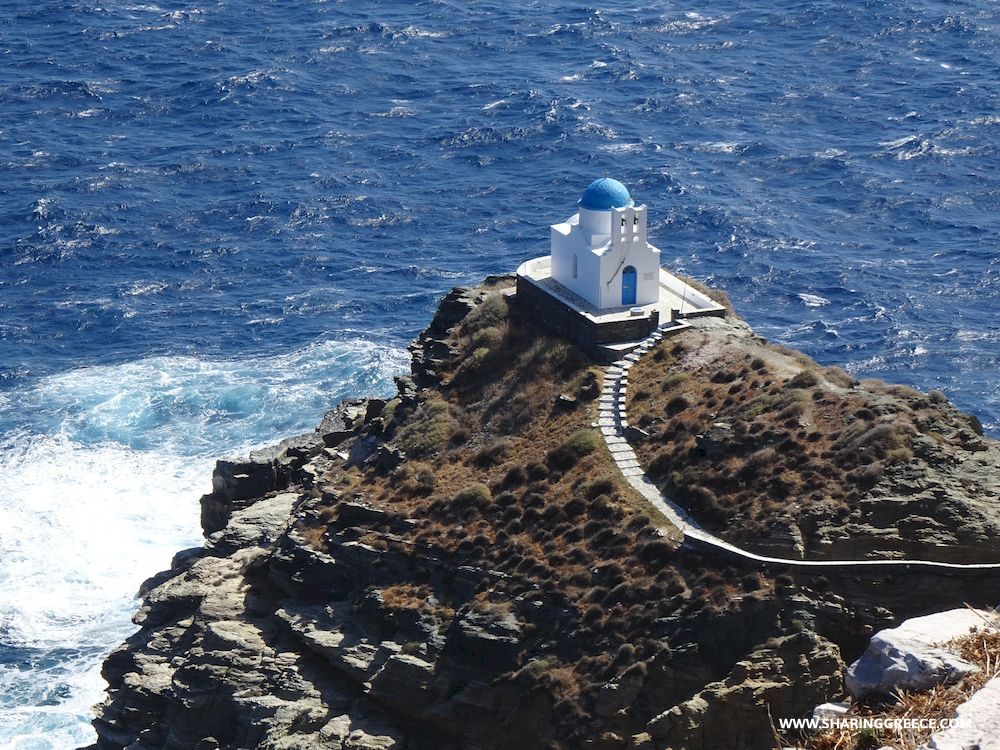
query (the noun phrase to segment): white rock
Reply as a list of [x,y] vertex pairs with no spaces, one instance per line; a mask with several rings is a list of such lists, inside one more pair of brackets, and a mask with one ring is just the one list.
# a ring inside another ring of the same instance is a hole
[[1000,750],[1000,678],[994,678],[989,681],[966,702],[957,709],[954,725],[933,735],[928,744],[921,749],[932,750]]
[[850,704],[843,702],[828,702],[815,707],[813,711],[812,718],[815,720],[836,719],[845,715],[849,708]]
[[882,631],[873,636],[866,652],[846,671],[845,682],[848,690],[856,700],[872,695],[888,695],[897,690],[925,690],[937,684],[955,681],[972,672],[979,671],[977,667],[941,646],[949,641],[969,633],[972,628],[983,628],[991,613],[961,608],[904,621],[900,626]]

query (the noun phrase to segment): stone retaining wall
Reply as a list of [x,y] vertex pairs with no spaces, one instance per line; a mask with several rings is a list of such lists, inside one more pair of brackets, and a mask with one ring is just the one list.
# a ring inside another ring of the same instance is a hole
[[599,324],[583,316],[524,277],[519,275],[516,284],[516,294],[511,301],[511,309],[521,318],[535,322],[554,334],[565,338],[578,344],[597,356],[606,356],[601,349],[602,344],[640,340],[645,338],[659,326],[659,314],[656,310],[650,316],[603,323]]

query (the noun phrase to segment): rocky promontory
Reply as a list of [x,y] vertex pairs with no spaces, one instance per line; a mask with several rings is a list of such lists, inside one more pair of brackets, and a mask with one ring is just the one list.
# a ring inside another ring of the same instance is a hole
[[[814,706],[843,697],[845,667],[863,652],[872,633],[910,616],[968,603],[990,605],[1000,599],[1000,580],[988,572],[955,577],[924,570],[863,575],[834,570],[825,575],[746,565],[693,548],[622,481],[594,425],[601,370],[583,351],[518,317],[510,279],[495,277],[476,289],[457,289],[445,297],[431,325],[412,346],[412,373],[398,380],[394,398],[348,400],[328,414],[316,430],[245,458],[219,461],[210,494],[201,499],[205,546],[178,553],[169,569],[144,584],[135,634],[106,660],[103,672],[110,688],[95,720],[98,750],[390,749],[765,748],[775,744],[774,718],[809,715]],[[907,520],[906,534],[953,538],[962,558],[1000,559],[995,538],[932,508]],[[988,483],[995,480],[987,463],[975,486],[971,464],[953,480],[980,504],[984,531],[999,522]],[[942,433],[942,442],[991,457],[997,445],[955,415],[955,435]],[[693,357],[704,329],[695,327],[648,355],[650,362]],[[712,425],[693,444],[730,458],[729,437],[737,428]],[[877,555],[907,551],[889,535],[871,533],[862,541]],[[917,453],[920,486],[952,482]],[[667,422],[649,422],[644,441],[669,440]],[[684,398],[694,402],[700,370],[686,370]],[[882,467],[886,476],[911,463],[898,453]],[[809,525],[810,552],[824,538],[818,521]],[[742,400],[736,365],[726,396]],[[692,483],[707,483],[692,462]]]

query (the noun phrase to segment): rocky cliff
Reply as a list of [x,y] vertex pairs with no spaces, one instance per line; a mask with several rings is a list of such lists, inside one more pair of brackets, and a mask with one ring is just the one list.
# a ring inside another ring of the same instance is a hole
[[765,748],[775,743],[771,717],[803,715],[842,694],[844,661],[858,656],[870,632],[903,616],[942,608],[942,600],[990,600],[1000,596],[997,582],[967,578],[953,584],[918,573],[873,579],[802,576],[733,566],[686,547],[618,476],[593,425],[600,372],[582,352],[518,319],[503,277],[475,289],[457,289],[444,299],[431,325],[412,346],[413,366],[394,398],[347,401],[327,415],[317,430],[243,459],[220,461],[201,509],[206,545],[177,554],[170,569],[144,584],[136,632],[103,666],[110,690],[96,717],[97,750],[237,749],[608,748]]

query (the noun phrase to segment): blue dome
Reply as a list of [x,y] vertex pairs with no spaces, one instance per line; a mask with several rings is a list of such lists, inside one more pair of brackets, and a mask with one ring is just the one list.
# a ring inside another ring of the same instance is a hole
[[589,210],[603,210],[608,211],[614,208],[622,208],[632,205],[632,200],[626,187],[620,182],[614,179],[605,177],[594,181],[585,189],[579,202],[580,207]]

